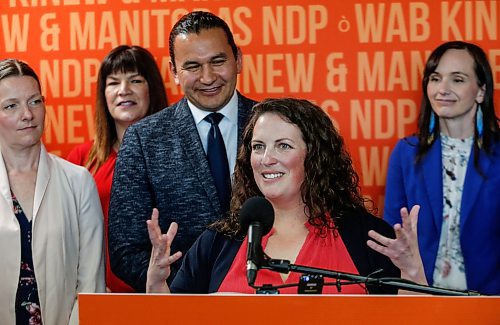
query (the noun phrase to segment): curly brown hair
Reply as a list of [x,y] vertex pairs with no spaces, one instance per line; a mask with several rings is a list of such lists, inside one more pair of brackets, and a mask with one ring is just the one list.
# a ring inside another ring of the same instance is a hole
[[323,235],[330,229],[335,228],[328,216],[338,221],[351,211],[368,212],[364,204],[366,200],[360,195],[359,178],[353,167],[351,158],[345,147],[343,139],[334,126],[328,115],[318,106],[306,100],[290,98],[280,98],[278,99],[267,99],[253,107],[253,113],[243,133],[242,144],[239,150],[235,168],[230,209],[227,217],[212,224],[211,228],[231,237],[244,234],[247,229],[240,229],[239,220],[239,211],[243,203],[248,199],[255,196],[263,196],[254,179],[250,158],[252,150],[251,145],[254,127],[260,116],[267,113],[277,114],[284,120],[297,126],[301,131],[307,150],[304,162],[305,177],[301,187],[302,198],[305,204],[305,212],[308,216],[309,222]]

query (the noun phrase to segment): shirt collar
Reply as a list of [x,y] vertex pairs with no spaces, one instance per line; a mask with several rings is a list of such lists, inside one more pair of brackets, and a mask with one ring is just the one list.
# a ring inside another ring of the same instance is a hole
[[[237,123],[238,111],[238,98],[236,90],[235,90],[229,102],[223,107],[217,111],[222,114],[229,119],[231,123]],[[201,110],[188,100],[187,101],[190,110],[192,114],[196,125],[197,125],[208,115],[213,112]]]

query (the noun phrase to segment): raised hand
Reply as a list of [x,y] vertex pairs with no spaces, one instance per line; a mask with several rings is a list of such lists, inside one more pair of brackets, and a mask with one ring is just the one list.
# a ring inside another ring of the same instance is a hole
[[171,245],[177,232],[178,226],[175,222],[171,223],[166,234],[162,234],[158,221],[159,215],[158,209],[154,208],[152,214],[151,219],[147,220],[147,224],[149,236],[152,245],[152,249],[150,261],[147,273],[146,292],[149,293],[169,293],[170,291],[166,282],[171,273],[170,266],[172,264],[182,257],[182,252],[177,252],[171,256]]
[[409,214],[406,207],[402,208],[400,212],[402,219],[402,225],[398,224],[394,225],[396,239],[392,239],[384,236],[371,229],[367,234],[374,240],[368,240],[367,245],[376,251],[390,258],[394,265],[398,267],[401,271],[401,277],[421,284],[427,285],[423,265],[419,251],[417,234],[418,214],[420,209],[420,205],[414,205]]

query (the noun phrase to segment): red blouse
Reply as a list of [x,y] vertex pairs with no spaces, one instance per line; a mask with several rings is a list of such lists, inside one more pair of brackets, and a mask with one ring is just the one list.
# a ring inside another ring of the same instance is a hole
[[[108,211],[110,199],[112,182],[117,155],[115,151],[113,150],[108,158],[95,174],[94,177],[99,195],[104,217],[105,240],[106,252],[106,286],[113,292],[134,292],[133,288],[129,286],[115,275],[111,272],[108,249]],[[69,154],[66,159],[71,162],[80,166],[84,166],[87,160],[93,141],[89,141],[75,147]]]
[[[317,235],[313,226],[306,222],[309,233],[298,255],[294,264],[356,274],[360,274],[359,273],[344,244],[339,235],[334,236],[334,231],[329,231],[325,238]],[[248,239],[246,236],[229,270],[218,291],[220,292],[246,293],[250,294],[255,293],[255,289],[248,285],[246,275],[246,253],[248,243]],[[270,270],[260,269],[255,282],[256,287],[265,284],[277,285],[298,283],[301,274],[296,272],[291,272],[284,283],[279,273]],[[340,293],[337,290],[336,285],[323,286],[323,294],[365,294],[366,292],[364,285],[356,284],[354,285],[343,285]],[[279,288],[280,293],[285,294],[297,294],[297,287]],[[262,244],[264,251],[268,240],[275,232],[274,227],[270,233],[263,237]],[[325,283],[335,282],[335,279],[325,278]]]

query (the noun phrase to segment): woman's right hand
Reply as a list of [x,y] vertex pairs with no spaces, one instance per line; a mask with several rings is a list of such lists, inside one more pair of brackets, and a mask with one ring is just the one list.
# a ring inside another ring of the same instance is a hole
[[147,224],[149,236],[152,245],[152,249],[150,261],[147,273],[146,292],[149,293],[171,293],[166,282],[171,273],[170,266],[171,265],[182,257],[182,253],[180,252],[170,255],[171,245],[177,232],[178,226],[175,222],[171,223],[166,234],[162,234],[158,221],[159,217],[158,209],[154,208],[152,213],[151,220],[147,220]]

